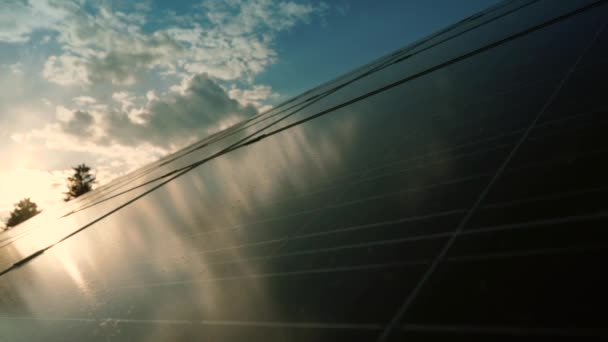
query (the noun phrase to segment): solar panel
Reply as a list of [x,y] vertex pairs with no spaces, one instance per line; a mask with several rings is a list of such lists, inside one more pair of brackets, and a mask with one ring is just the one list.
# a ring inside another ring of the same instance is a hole
[[534,339],[597,338],[608,335],[601,309],[608,304],[602,272],[608,246],[605,168],[606,66],[608,7],[605,1],[507,1],[367,65],[100,188],[53,212],[46,212],[0,237],[0,340],[177,340],[350,341]]

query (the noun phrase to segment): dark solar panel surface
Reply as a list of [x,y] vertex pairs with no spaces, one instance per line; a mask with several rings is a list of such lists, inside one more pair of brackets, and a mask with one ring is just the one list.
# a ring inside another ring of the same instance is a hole
[[307,341],[576,340],[606,338],[607,280],[602,271],[607,260],[608,236],[605,229],[608,213],[605,157],[607,153],[605,84],[608,68],[608,5],[603,1],[507,1],[235,126],[102,187],[53,212],[44,213],[0,238],[0,340],[104,341],[109,340]]

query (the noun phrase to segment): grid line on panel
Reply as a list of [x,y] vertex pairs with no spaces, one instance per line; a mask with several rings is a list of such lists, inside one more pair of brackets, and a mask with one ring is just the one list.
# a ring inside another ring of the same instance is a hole
[[403,261],[401,262],[393,262],[355,265],[338,267],[331,267],[292,271],[264,273],[254,273],[235,276],[231,276],[210,278],[190,279],[152,283],[148,282],[141,284],[134,284],[118,287],[118,289],[128,289],[145,288],[184,285],[199,283],[206,283],[222,281],[228,281],[246,279],[268,278],[275,277],[283,277],[304,275],[321,274],[362,271],[370,270],[391,269],[395,269],[402,268],[414,265],[424,264],[419,261]]
[[[0,316],[0,320],[41,322],[45,321],[62,322],[102,323],[139,325],[140,324],[190,326],[225,326],[237,328],[243,327],[266,328],[272,328],[334,330],[356,330],[360,331],[367,330],[378,331],[382,329],[382,324],[327,323],[323,322],[299,322],[265,321],[217,320],[181,320],[159,319],[141,319],[114,317],[101,317],[97,318],[79,317],[35,316]],[[406,324],[399,327],[399,330],[406,332],[445,333],[489,335],[527,336],[550,337],[599,337],[608,335],[608,329],[579,329],[557,328],[536,328],[512,326],[489,326],[447,325]]]
[[[476,253],[468,255],[446,257],[444,262],[465,262],[518,257],[531,256],[550,255],[596,251],[608,249],[608,244],[599,244],[579,245],[575,246],[527,249],[520,249],[506,252],[484,253]],[[328,248],[281,254],[273,254],[266,256],[234,259],[229,261],[223,261],[209,262],[205,265],[211,266],[226,265],[247,262],[265,260],[278,259],[297,256],[314,255],[327,252],[340,251],[347,249],[351,249],[382,246],[423,240],[429,240],[449,237],[453,233],[439,233],[437,234],[432,234],[400,239],[387,240]],[[429,264],[432,260],[427,258],[421,258],[407,261],[410,266]],[[477,234],[489,233],[486,230]]]
[[486,204],[481,208],[502,208],[510,206],[528,203],[545,201],[550,200],[562,199],[581,195],[594,194],[608,192],[608,186],[599,186],[601,187],[586,188],[577,190],[550,194],[517,199],[511,201],[495,202]]
[[[446,258],[446,262],[468,262],[488,259],[507,258],[527,256],[551,255],[569,253],[575,253],[606,249],[608,246],[600,244],[569,246],[567,247],[545,248],[536,248],[497,253],[487,253],[450,257]],[[581,222],[591,220],[605,219],[608,218],[608,212],[602,214],[568,217],[561,220],[554,220],[528,221],[523,224],[492,226],[473,231],[465,231],[460,235],[481,235],[494,232],[504,231],[525,228],[535,228],[567,222]],[[446,234],[428,235],[420,235],[412,236],[411,241],[438,238],[445,238],[451,235],[451,232]],[[245,258],[234,260],[234,262],[251,261],[262,259],[288,257],[290,254],[284,255],[272,255],[267,257],[255,258]],[[407,267],[418,266],[430,263],[431,259],[416,259],[408,261]],[[272,275],[263,275],[266,276],[279,276],[300,275],[303,273],[279,273]],[[301,253],[293,253],[293,255],[310,253],[323,252],[323,250],[307,251]],[[239,279],[239,277],[232,277],[215,279],[214,281]],[[227,264],[231,262],[209,262],[208,265]],[[339,247],[326,249],[329,250],[338,250],[342,248]],[[354,247],[356,246],[343,246],[343,248]],[[370,245],[380,245],[371,242]],[[360,245],[362,248],[365,244]]]
[[131,318],[109,317],[92,318],[80,317],[28,316],[0,316],[0,320],[29,321],[47,321],[66,322],[107,323],[118,324],[122,323],[133,324],[191,325],[214,326],[249,327],[272,328],[309,329],[328,329],[351,330],[379,330],[383,327],[379,324],[365,324],[343,323],[307,322],[291,322],[269,321],[248,321],[226,320],[181,320],[159,319],[139,319]]
[[328,252],[343,251],[343,250],[365,248],[398,244],[406,242],[412,242],[424,240],[431,240],[440,238],[449,237],[452,233],[439,233],[435,234],[431,234],[386,240],[379,240],[371,242],[343,245],[335,247],[322,248],[309,250],[300,251],[281,254],[272,254],[265,256],[235,259],[228,261],[208,262],[207,265],[219,265],[237,263],[245,261],[267,260],[272,259],[279,259],[287,257],[310,255],[315,255]]
[[[414,222],[465,213],[467,211],[463,209],[461,210],[452,210],[419,216],[414,216],[388,221],[377,222],[366,224],[350,226],[332,230],[328,230],[305,234],[296,234],[302,230],[296,230],[295,234],[284,236],[280,238],[261,241],[208,250],[197,251],[189,256],[194,255],[217,252],[255,246],[264,245],[280,242],[286,242],[296,240],[312,238],[363,230],[409,222]],[[174,255],[176,256],[164,257],[161,260],[176,259],[180,259],[185,257],[185,255]],[[417,240],[429,239],[430,236],[424,236],[412,236],[412,241]],[[147,257],[146,261],[142,261],[141,263],[149,263],[152,259]]]
[[[220,248],[203,250],[186,255],[176,255],[172,257],[163,257],[162,260],[177,260],[203,254],[214,253],[231,250],[283,243],[296,240],[301,240],[332,235],[354,232],[400,224],[404,224],[442,217],[465,214],[466,209],[441,212],[423,216],[412,216],[390,221],[384,221],[351,226],[305,234],[293,234],[284,236],[280,238],[247,243]],[[556,225],[568,223],[580,223],[608,219],[608,212],[604,211],[585,215],[577,215],[546,219],[529,220],[515,223],[479,227],[473,230],[461,231],[460,236],[482,235],[497,232],[546,227]],[[277,254],[280,250],[279,248],[269,255],[258,257],[237,259],[232,262],[238,262],[246,260],[260,260],[300,255],[305,255],[351,248],[375,246],[385,244],[443,238],[452,236],[453,232],[441,233],[415,234],[392,241],[374,241],[367,243],[346,245],[314,250],[305,250],[293,253]],[[482,208],[494,208],[507,207],[515,204],[533,201],[557,199],[600,191],[596,189],[589,189],[582,191],[577,191],[519,200],[515,202],[511,201],[483,205]],[[148,259],[134,263],[148,264],[153,260]],[[231,262],[214,262],[208,264],[227,264]]]
[[[288,253],[280,255],[281,257],[286,256],[306,255],[311,254],[317,254],[323,252],[335,251],[358,248],[369,247],[402,243],[450,237],[452,233],[448,232],[446,233],[439,233],[420,235],[416,235],[408,237],[388,240],[378,240],[370,242],[346,245],[342,245],[335,247],[324,248],[312,250],[307,250],[299,252]],[[216,249],[200,251],[195,253],[196,255],[219,252],[229,250],[255,246],[263,244],[270,244],[280,242],[288,243],[289,242],[297,239],[308,238],[314,234],[306,234],[304,235],[298,235],[287,237],[283,239],[269,240],[261,242]],[[239,260],[244,260],[267,259],[279,257],[279,255],[270,254],[270,255],[257,258],[238,259],[234,262],[239,262]],[[336,233],[336,231],[332,231],[325,234],[318,234],[321,235],[327,235],[332,233]],[[221,262],[225,264],[230,262]]]
[[[486,173],[472,175],[450,179],[443,181],[415,187],[401,189],[393,192],[388,192],[361,198],[354,200],[330,204],[324,206],[292,213],[280,216],[275,216],[260,220],[255,221],[251,221],[245,224],[238,225],[209,230],[199,233],[188,235],[188,237],[200,237],[215,234],[226,231],[233,230],[237,230],[254,225],[264,223],[280,221],[289,218],[315,213],[323,211],[327,209],[334,209],[341,208],[370,201],[373,201],[388,197],[414,192],[426,191],[431,189],[448,185],[453,185],[490,176],[492,174]],[[441,214],[444,212],[438,212],[419,216],[421,217],[430,217],[437,214]],[[406,216],[405,220],[409,220]],[[452,212],[452,210],[446,212]]]
[[[604,212],[586,215],[577,215],[551,219],[537,220],[532,220],[511,224],[487,226],[472,230],[465,230],[459,233],[459,236],[474,236],[483,235],[496,232],[509,231],[544,227],[567,223],[578,223],[608,219],[608,211]],[[412,217],[405,219],[354,226],[333,230],[300,235],[288,236],[280,239],[276,239],[209,250],[200,251],[189,255],[182,255],[171,257],[166,257],[162,260],[175,259],[180,259],[201,254],[211,253],[275,243],[280,242],[337,234],[375,228],[430,218],[441,217],[438,215],[422,217]],[[448,238],[453,236],[455,232],[442,232],[444,233],[417,234],[402,238],[390,240],[348,245],[342,245],[328,248],[313,250],[308,250],[280,255],[271,255],[259,257],[238,259],[233,261],[213,262],[208,264],[227,264],[233,262],[247,261],[260,259],[261,260],[287,256],[313,254],[321,252],[353,248],[369,247],[378,245]],[[440,216],[447,216],[459,214],[465,214],[466,210],[443,212]],[[602,244],[590,246],[590,248],[602,247]],[[567,248],[586,248],[588,247],[575,246]],[[145,261],[140,263],[150,263],[150,258]],[[537,250],[544,250],[543,249],[531,249],[530,253]],[[448,260],[453,257],[447,257]]]
[[494,185],[505,171],[511,160],[512,160],[533,130],[536,124],[556,98],[586,53],[595,42],[606,25],[604,22],[594,33],[590,40],[584,47],[565,75],[545,102],[517,143],[509,154],[498,168],[495,174],[480,194],[470,209],[455,229],[454,233],[433,261],[426,272],[422,276],[412,291],[406,297],[403,303],[377,339],[378,342],[383,342],[387,340],[397,325],[402,321],[405,314],[408,310],[428,281],[445,257],[459,235],[470,220],[480,207]]
[[[537,255],[550,255],[596,251],[608,249],[608,244],[593,244],[562,247],[522,249],[505,252],[487,253],[478,253],[467,255],[446,257],[445,262],[466,262],[493,259],[499,259]],[[439,233],[432,235],[425,235],[417,237],[382,241],[372,243],[343,246],[299,252],[280,254],[258,257],[237,259],[228,261],[209,262],[207,265],[221,265],[262,260],[274,259],[311,254],[316,254],[331,251],[337,251],[352,248],[360,248],[395,244],[405,242],[445,238],[451,236],[453,233]],[[407,261],[410,266],[428,264],[433,260],[426,258],[421,258]],[[489,233],[486,230],[477,234]]]
[[[273,251],[270,255],[275,255],[285,248],[288,243],[293,240],[293,235],[297,236],[301,232],[305,230],[315,222],[319,218],[323,216],[325,212],[329,209],[329,207],[325,207],[320,211],[315,216],[311,217],[303,224],[297,227],[291,234],[284,237],[280,239],[279,244]],[[345,186],[338,197],[341,198],[348,191],[349,187]],[[364,176],[368,173],[366,172],[361,175],[361,177],[366,177]]]
[[[491,142],[497,140],[507,137],[516,135],[526,130],[522,128],[492,136],[476,139],[449,147],[444,148],[431,152],[389,162],[363,169],[347,174],[342,178],[364,172],[369,173],[373,171],[384,169],[396,165],[428,158],[478,144]],[[328,186],[309,192],[296,195],[286,200],[312,195],[344,186],[363,182],[399,173],[405,172],[412,169],[399,169],[388,173],[381,173],[371,174],[369,177],[361,178],[356,181],[349,182],[342,184]],[[572,119],[590,115],[606,110],[608,107],[601,107],[596,109],[579,113],[562,118],[552,120],[537,124],[537,128],[548,126]],[[268,205],[281,203],[285,200],[269,201]],[[450,158],[432,161],[438,163],[443,161],[452,160]],[[471,154],[481,152],[481,149],[469,152]],[[557,134],[564,130],[558,130],[553,134]],[[460,156],[467,156],[470,154],[463,154]],[[588,123],[589,126],[596,123]],[[507,144],[502,145],[506,148]],[[531,137],[530,139],[539,139]],[[569,126],[566,130],[570,129]]]
[[459,325],[435,325],[413,324],[405,324],[398,329],[407,332],[445,333],[489,335],[530,336],[536,336],[540,337],[545,336],[566,337],[593,337],[606,336],[608,333],[608,329],[585,329],[539,328],[508,326],[481,326]]
[[582,222],[599,220],[608,218],[608,211],[602,211],[602,212],[584,215],[575,215],[556,218],[537,220],[533,220],[509,224],[497,225],[484,227],[471,230],[463,230],[458,234],[462,236],[467,235],[473,235],[485,232],[505,231],[510,230],[525,229],[535,227],[549,226],[558,224]]
[[[344,207],[353,204],[376,200],[389,196],[393,196],[411,192],[423,191],[442,186],[456,184],[485,177],[491,176],[491,173],[484,173],[451,179],[418,187],[408,188],[402,189],[395,192],[381,194],[358,199],[353,201],[343,202],[311,209],[277,217],[272,217],[246,224],[216,229],[200,233],[189,235],[189,237],[200,237],[219,233],[230,230],[238,230],[253,224],[278,221],[284,219],[318,212],[328,209]],[[602,192],[608,190],[606,187],[596,187],[572,191],[524,198],[512,201],[499,202],[483,205],[482,208],[506,207],[512,205],[529,202],[552,200],[586,194]],[[608,150],[606,149],[598,149],[575,155],[557,157],[549,160],[537,162],[533,162],[505,171],[506,173],[555,164],[587,157],[592,156],[605,154]],[[455,209],[432,213],[425,215],[417,215],[410,217],[406,217],[394,220],[377,222],[369,224],[362,225],[362,227],[383,225],[391,223],[397,223],[429,218],[457,213],[467,212],[465,209]]]
[[592,244],[588,245],[583,245],[567,247],[542,248],[536,249],[515,250],[507,252],[481,253],[469,255],[448,257],[445,258],[445,262],[465,262],[495,259],[500,259],[518,257],[564,254],[573,253],[579,253],[603,250],[608,249],[608,244]]
[[[515,250],[510,252],[480,253],[460,256],[448,257],[443,261],[447,263],[472,263],[489,260],[511,259],[515,258],[528,257],[558,256],[562,255],[592,253],[608,250],[608,244],[589,244],[569,247],[541,248]],[[193,283],[199,283],[223,281],[234,281],[255,278],[260,278],[283,277],[309,275],[338,272],[344,271],[344,267],[334,268],[299,269],[283,272],[268,273],[228,276],[223,277],[187,279],[176,283],[159,283],[158,286],[176,286],[185,285]],[[418,267],[428,265],[433,261],[427,257],[400,262],[398,267],[401,269],[412,267]],[[207,264],[214,266],[228,264],[236,262],[245,262],[283,257],[286,255],[273,255],[268,257],[254,258],[245,258],[229,262],[212,262]],[[119,288],[124,289],[145,288],[147,283],[141,284],[132,283]],[[386,264],[386,267],[382,267],[381,264],[377,264],[378,268],[391,268],[390,264]],[[370,265],[355,265],[355,267],[366,267]],[[137,273],[133,273],[133,278],[138,278]],[[353,269],[348,269],[345,271],[353,271]]]
[[[259,273],[242,274],[231,276],[224,276],[208,278],[193,278],[152,283],[152,282],[130,284],[114,288],[115,289],[135,289],[159,287],[166,287],[186,285],[192,284],[264,278],[291,277],[296,276],[325,274],[345,272],[352,272],[387,269],[402,269],[410,267],[425,266],[432,264],[434,259],[424,258],[414,260],[371,264],[348,265],[346,266],[291,270],[281,272]],[[486,253],[481,253],[462,256],[446,257],[443,262],[453,262],[458,263],[482,261],[493,259],[503,259],[520,257],[557,255],[583,253],[608,250],[608,244],[593,244],[568,247],[525,249],[508,252]]]

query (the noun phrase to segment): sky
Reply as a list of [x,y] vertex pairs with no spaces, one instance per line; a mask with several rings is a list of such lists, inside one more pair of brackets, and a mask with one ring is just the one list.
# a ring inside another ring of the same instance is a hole
[[93,167],[100,185],[252,115],[269,109],[287,99],[495,4],[498,0],[329,0],[323,1],[307,0],[155,0],[133,1],[105,0],[0,0],[0,187],[0,219],[4,221],[15,202],[28,196],[43,209],[60,203],[66,188],[65,179],[70,173],[70,167],[84,162]]

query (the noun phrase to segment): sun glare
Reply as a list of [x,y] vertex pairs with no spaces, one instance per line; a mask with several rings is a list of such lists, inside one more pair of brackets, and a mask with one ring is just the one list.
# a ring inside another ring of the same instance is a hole
[[50,172],[34,169],[14,169],[16,170],[0,172],[0,216],[6,216],[9,211],[13,209],[13,204],[24,198],[29,198],[36,203],[43,210],[60,202],[65,185],[66,171],[58,171]]

